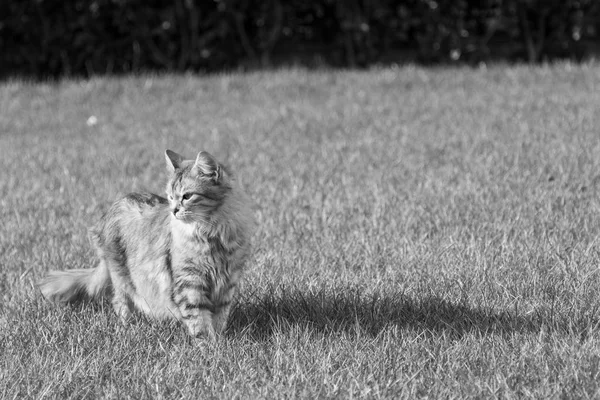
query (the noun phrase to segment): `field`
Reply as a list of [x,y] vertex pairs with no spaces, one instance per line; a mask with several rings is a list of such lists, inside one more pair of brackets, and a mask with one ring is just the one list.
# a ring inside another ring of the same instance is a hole
[[[563,64],[541,67],[497,66],[486,69],[401,67],[366,71],[306,71],[301,69],[207,76],[142,76],[48,83],[0,82],[0,398],[267,399],[276,398],[600,398],[600,132],[600,66]],[[35,284],[49,269],[92,267],[97,260],[87,240],[87,230],[117,197],[131,191],[165,192],[164,150],[168,148],[192,157],[200,150],[208,150],[234,169],[251,198],[258,226],[251,261],[226,334],[215,345],[191,343],[181,325],[138,320],[122,325],[108,304],[58,307],[42,299]]]

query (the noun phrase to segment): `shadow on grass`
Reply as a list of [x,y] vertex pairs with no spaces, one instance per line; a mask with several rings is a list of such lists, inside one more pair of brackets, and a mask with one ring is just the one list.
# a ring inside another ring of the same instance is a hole
[[337,292],[323,290],[309,294],[295,289],[277,294],[269,294],[261,296],[248,296],[240,301],[232,312],[227,333],[233,334],[242,333],[258,340],[265,339],[274,333],[304,327],[323,334],[358,333],[375,336],[391,327],[418,330],[433,333],[443,333],[459,339],[466,333],[478,333],[484,335],[508,335],[514,333],[534,333],[542,331],[582,336],[582,340],[595,327],[600,323],[595,309],[591,314],[583,312],[568,316],[558,316],[556,312],[545,310],[523,316],[516,311],[498,311],[455,304],[443,299],[434,297],[426,297],[416,300],[401,294],[364,294],[358,289],[344,289]]
[[[517,333],[546,333],[576,337],[583,340],[600,329],[600,307],[584,310],[558,311],[541,307],[533,313],[524,314],[516,310],[497,310],[454,303],[440,297],[426,296],[416,299],[397,292],[385,293],[376,292],[367,294],[357,287],[343,287],[335,289],[303,290],[296,288],[279,288],[266,294],[245,294],[237,303],[230,316],[227,331],[228,335],[243,336],[251,340],[263,341],[276,333],[287,333],[298,330],[333,336],[342,334],[374,337],[391,328],[411,330],[458,339],[467,334],[508,336]],[[67,307],[60,314],[61,326],[71,326],[63,323],[76,320],[85,325],[90,314],[80,312],[86,309],[98,313],[111,315],[105,322],[112,321],[116,326],[120,326],[111,304],[107,301],[90,303],[84,302]],[[148,334],[148,329],[159,337],[187,336],[179,324],[172,321],[162,323],[149,321],[141,314],[129,323],[141,326]],[[39,313],[46,307],[40,307],[46,301],[36,298],[34,309]],[[10,323],[6,318],[4,324]]]

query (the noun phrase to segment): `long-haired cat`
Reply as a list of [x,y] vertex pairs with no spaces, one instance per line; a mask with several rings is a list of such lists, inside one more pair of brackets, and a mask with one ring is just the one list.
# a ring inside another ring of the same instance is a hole
[[213,339],[225,329],[232,302],[248,254],[252,222],[247,200],[228,169],[219,163],[207,152],[200,152],[194,160],[186,160],[174,151],[166,150],[165,157],[170,174],[166,190],[168,200],[155,194],[133,193],[114,203],[89,234],[101,261],[96,268],[50,272],[39,284],[42,294],[48,299],[63,303],[74,302],[85,298],[94,300],[111,295],[114,310],[124,320],[128,320],[134,308],[154,319],[176,319],[183,322],[193,337],[205,336]]

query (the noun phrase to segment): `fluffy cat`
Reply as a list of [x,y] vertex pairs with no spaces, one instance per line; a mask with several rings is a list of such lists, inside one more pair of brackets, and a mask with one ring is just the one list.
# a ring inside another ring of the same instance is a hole
[[166,150],[165,155],[170,174],[166,190],[168,200],[158,195],[146,193],[133,193],[116,202],[90,231],[90,237],[97,250],[100,261],[96,268],[50,272],[39,284],[42,294],[48,299],[62,303],[74,302],[86,298],[93,300],[110,295],[115,312],[124,320],[128,320],[134,308],[154,319],[176,319],[183,322],[193,337],[207,337],[213,339],[225,329],[233,298],[245,263],[248,257],[252,220],[247,201],[230,172],[207,152],[200,152],[194,160],[186,160],[174,151]]

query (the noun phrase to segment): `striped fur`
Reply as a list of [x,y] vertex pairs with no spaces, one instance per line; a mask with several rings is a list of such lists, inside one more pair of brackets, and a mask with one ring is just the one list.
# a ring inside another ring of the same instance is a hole
[[45,298],[65,304],[87,298],[93,300],[110,295],[115,312],[126,321],[135,309],[152,318],[159,319],[175,318],[183,322],[192,336],[214,338],[225,329],[232,302],[248,255],[252,221],[246,198],[237,185],[230,172],[206,152],[200,152],[195,160],[185,160],[181,156],[167,149],[166,158],[170,175],[167,187],[168,200],[155,194],[133,193],[116,202],[90,232],[91,240],[96,247],[100,262],[96,268],[52,272],[38,284]]

